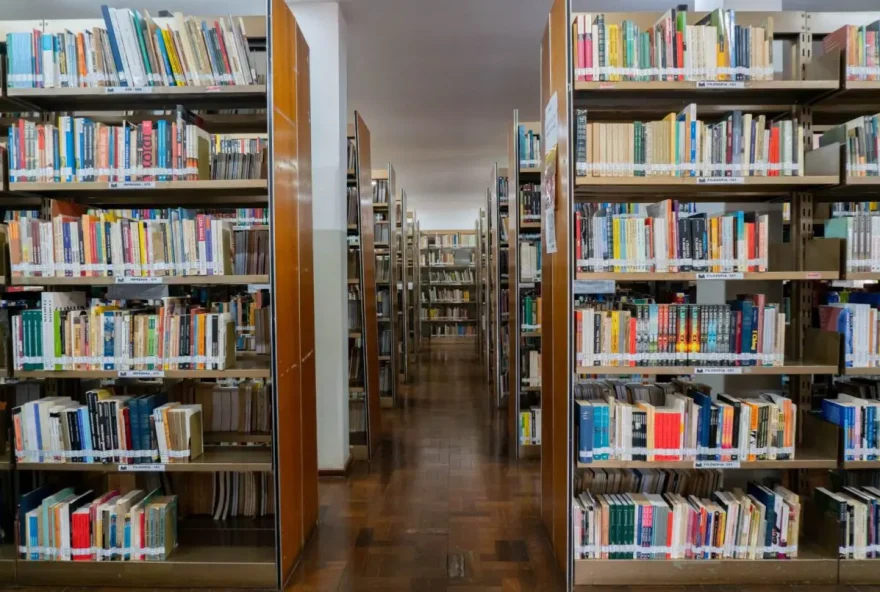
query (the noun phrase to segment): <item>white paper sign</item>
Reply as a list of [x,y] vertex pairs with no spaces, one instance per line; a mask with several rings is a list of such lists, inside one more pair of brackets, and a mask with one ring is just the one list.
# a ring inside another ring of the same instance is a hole
[[118,471],[123,472],[165,472],[165,465],[160,463],[156,463],[152,464],[118,464]]
[[151,94],[153,91],[152,87],[105,87],[105,94]]
[[742,272],[696,272],[696,280],[741,280],[744,276]]
[[616,291],[616,283],[612,280],[574,280],[574,294],[614,294]]
[[109,182],[109,189],[150,189],[156,187],[156,183],[152,181],[126,181],[122,182]]
[[745,183],[745,177],[697,177],[697,185],[739,185]]
[[127,371],[118,371],[118,378],[164,378],[165,374],[164,371],[156,370],[131,370]]
[[737,469],[741,467],[740,460],[734,461],[694,461],[694,469]]
[[542,139],[544,143],[544,155],[548,154],[550,150],[556,146],[558,142],[558,100],[557,93],[554,93],[545,107],[544,120],[544,133]]
[[745,88],[745,83],[741,81],[697,81],[697,89],[740,89]]
[[743,367],[697,367],[695,370],[695,374],[702,375],[729,375],[742,374]]
[[115,278],[115,284],[162,284],[162,277],[146,277],[120,276]]

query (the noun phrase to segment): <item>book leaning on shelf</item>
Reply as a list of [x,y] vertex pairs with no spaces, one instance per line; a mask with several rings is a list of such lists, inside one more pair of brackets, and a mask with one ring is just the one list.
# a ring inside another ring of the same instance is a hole
[[199,86],[252,85],[261,82],[244,30],[242,18],[225,17],[209,22],[175,13],[173,19],[160,19],[167,23],[163,29],[145,12],[111,8],[104,4],[101,8],[104,26],[53,34],[45,34],[39,31],[6,33],[8,88],[85,88],[106,87]]
[[79,493],[71,487],[56,491],[52,486],[46,485],[20,496],[18,514],[19,558],[34,561],[159,561],[167,559],[178,544],[178,499],[176,495],[166,496],[158,489],[148,492],[138,489],[123,493],[114,489],[101,495],[92,490]]
[[588,368],[592,366],[674,366],[678,365],[729,366],[782,366],[785,347],[786,316],[777,305],[767,303],[764,294],[738,295],[736,300],[724,305],[676,304],[620,304],[614,308],[594,303],[588,307],[575,309],[576,335],[575,343],[578,366]]
[[690,104],[679,113],[670,113],[660,121],[620,123],[588,122],[588,110],[578,109],[576,115],[576,145],[575,158],[577,175],[597,177],[634,177],[657,176],[721,178],[804,176],[804,128],[795,119],[769,120],[764,116],[734,111],[719,121],[711,123],[697,118],[697,104]]
[[632,21],[624,20],[620,23],[609,23],[606,14],[572,14],[573,61],[576,81],[733,81],[773,79],[773,18],[768,16],[764,27],[736,25],[735,10],[716,9],[693,26],[687,24],[687,12],[673,9],[667,11],[650,29],[643,31]]
[[862,26],[846,25],[825,36],[822,41],[823,54],[827,54],[838,49],[845,54],[845,72],[846,80],[880,80],[880,20]]
[[9,172],[11,182],[75,183],[79,182],[190,181],[211,178],[211,141],[200,117],[178,105],[172,120],[124,122],[120,125],[110,125],[94,121],[88,117],[58,116],[56,124],[42,124],[20,119],[8,130]]
[[539,167],[541,151],[541,144],[540,135],[531,130],[526,130],[525,126],[521,125],[518,128],[518,135],[520,166],[533,167]]
[[167,211],[169,218],[140,220],[121,218],[111,211],[90,210],[54,199],[51,204],[51,220],[25,219],[8,221],[10,256],[12,277],[117,277],[217,276],[221,275],[266,274],[268,267],[267,245],[269,230],[245,227],[239,230],[225,219],[180,208]]
[[583,463],[612,459],[655,462],[692,460],[700,461],[794,460],[797,417],[797,407],[792,401],[777,393],[762,393],[756,398],[743,398],[722,394],[712,395],[709,386],[685,382],[642,384],[608,380],[595,380],[578,383],[575,387],[578,462]]
[[818,510],[829,516],[838,523],[839,529],[837,536],[838,544],[838,556],[842,559],[873,559],[880,558],[880,533],[877,528],[877,520],[880,515],[880,489],[870,486],[855,487],[851,486],[844,486],[838,491],[832,491],[824,487],[815,487],[813,496]]
[[[869,292],[849,292],[846,302],[835,302],[818,306],[818,320],[820,329],[840,334],[844,356],[844,366],[848,368],[880,367],[880,304],[880,294]],[[837,293],[830,293],[830,299],[839,297]]]
[[45,292],[41,293],[41,309],[25,310],[12,317],[13,362],[15,370],[32,371],[68,370],[73,371],[100,370],[119,371],[223,370],[235,366],[235,330],[231,314],[216,312],[202,306],[190,304],[186,298],[167,297],[154,301],[119,301],[92,299],[87,305],[85,294],[81,292]]
[[167,402],[167,395],[160,393],[135,397],[113,394],[112,390],[100,389],[85,392],[82,404],[68,397],[48,397],[14,408],[12,412],[16,459],[20,462],[47,463],[115,463],[126,464],[186,462],[198,458],[203,452],[202,405]]
[[646,207],[643,213],[617,214],[591,204],[578,204],[575,213],[575,254],[577,269],[592,272],[612,271],[619,272],[762,272],[768,270],[770,214],[738,211],[715,215],[681,212],[678,202],[665,200]]
[[797,559],[801,516],[801,502],[798,495],[779,485],[773,488],[750,481],[745,490],[735,488],[729,491],[716,490],[709,496],[683,495],[671,492],[645,493],[595,494],[589,491],[582,492],[573,499],[573,519],[575,559],[707,560],[712,559]]

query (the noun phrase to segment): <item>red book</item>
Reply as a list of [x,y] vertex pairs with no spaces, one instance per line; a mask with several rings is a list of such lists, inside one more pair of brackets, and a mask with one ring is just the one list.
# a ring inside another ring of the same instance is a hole
[[[89,220],[88,228],[83,230],[88,231],[90,236],[90,262],[94,264],[98,262],[97,248],[96,223],[94,218],[90,217]],[[87,273],[87,275],[95,277],[99,276],[99,271],[92,271]]]
[[[683,53],[684,49],[683,44],[683,37],[681,31],[676,31],[675,35],[676,51],[676,64],[678,68],[683,68],[684,61],[684,57]],[[685,78],[683,74],[678,74],[675,78],[682,82]]]
[[[636,346],[637,322],[635,317],[630,317],[629,322],[629,330],[628,349],[627,353],[634,354],[637,352]],[[629,366],[635,366],[636,364],[635,360],[633,360],[628,363]]]
[[154,165],[153,156],[153,146],[154,142],[153,131],[153,125],[151,121],[147,120],[142,123],[142,155],[143,175],[142,180],[147,181],[154,181],[152,169]]
[[[225,67],[226,73],[232,74],[232,68],[231,68],[227,50],[224,39],[224,34],[216,20],[214,25],[217,35],[218,42]],[[226,84],[235,84],[233,80],[231,80]]]
[[[734,311],[735,335],[735,349],[734,353],[738,355],[742,353],[742,344],[741,340],[742,336],[742,311]],[[740,366],[741,363],[738,359],[735,363],[736,366]]]
[[[19,133],[18,164],[17,168],[22,171],[27,168],[27,164],[25,135],[25,121],[21,119],[18,121]],[[19,181],[28,181],[28,173],[25,173],[22,177],[21,175],[16,179]]]
[[[745,223],[746,235],[746,248],[747,258],[750,259],[755,258],[755,225],[752,221],[748,223]],[[757,271],[757,266],[749,264],[747,269],[750,271]]]
[[[771,164],[779,165],[780,160],[779,155],[779,127],[774,124],[771,129],[770,146],[770,154],[769,158]],[[779,176],[779,172],[778,167],[775,167],[770,170],[769,176]]]
[[577,259],[584,258],[583,252],[583,248],[581,240],[582,233],[581,224],[582,217],[580,212],[576,212],[575,220],[575,257],[576,269],[580,269],[577,266]]
[[[126,406],[122,408],[122,417],[125,434],[124,441],[120,438],[120,443],[124,448],[126,450],[132,450],[132,440],[130,416],[130,409]],[[132,458],[125,458],[120,460],[125,464],[132,464]]]

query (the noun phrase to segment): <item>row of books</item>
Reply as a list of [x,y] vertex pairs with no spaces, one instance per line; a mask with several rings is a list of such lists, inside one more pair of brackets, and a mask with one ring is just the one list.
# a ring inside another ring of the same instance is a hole
[[179,105],[172,120],[125,122],[118,126],[96,122],[87,117],[58,116],[57,123],[37,123],[21,119],[8,129],[9,178],[11,182],[46,182],[50,183],[156,181],[212,179],[210,168],[212,162],[210,134],[203,129],[201,119]]
[[360,331],[362,327],[362,318],[360,286],[348,284],[348,304],[347,308],[348,312],[348,326],[350,331]]
[[520,274],[520,281],[528,283],[539,282],[541,279],[542,257],[542,247],[540,243],[529,240],[519,240]]
[[468,247],[476,247],[476,234],[456,233],[431,234],[423,232],[420,241],[420,245],[421,249],[441,248]]
[[257,84],[260,80],[254,59],[251,55],[242,19],[230,16],[209,22],[177,13],[162,28],[145,12],[111,8],[101,5],[104,27],[94,27],[82,31],[45,34],[36,29],[31,32],[7,33],[7,80],[10,88],[119,87],[247,85]]
[[847,296],[848,301],[818,306],[819,327],[824,330],[839,333],[843,342],[844,366],[849,368],[880,367],[880,306],[880,294],[868,292],[850,292]]
[[349,432],[353,434],[360,434],[366,432],[366,404],[362,394],[356,394],[352,393],[349,402]]
[[423,252],[421,258],[421,265],[426,266],[465,266],[474,264],[474,258],[473,254],[466,256],[448,251],[437,251],[431,251]]
[[393,348],[393,335],[391,329],[387,325],[383,327],[380,327],[378,339],[379,351],[380,356],[390,356]]
[[19,559],[35,561],[159,561],[167,559],[178,544],[178,497],[173,495],[167,497],[158,489],[148,492],[137,488],[125,493],[115,490],[100,494],[92,490],[78,492],[72,487],[57,490],[54,486],[45,485],[20,496],[18,501]]
[[575,400],[578,416],[578,462],[589,463],[595,460],[638,460],[652,462],[691,460],[702,461],[749,461],[770,459],[789,460],[794,458],[797,408],[792,401],[777,393],[762,393],[755,399],[735,397],[724,394],[711,395],[708,388],[697,385],[665,392],[661,402],[636,401],[630,402],[607,395],[608,386],[598,382],[583,384],[576,394],[587,398]]
[[524,330],[535,330],[541,328],[542,311],[540,295],[536,295],[533,293],[525,293],[520,302],[521,328]]
[[667,304],[622,304],[619,309],[609,310],[594,304],[589,307],[575,309],[577,362],[579,366],[672,366],[679,365],[780,366],[784,363],[786,316],[777,305],[767,304],[764,294],[741,295],[726,305]]
[[573,61],[576,81],[670,81],[693,80],[728,81],[739,80],[773,80],[773,18],[768,16],[765,27],[737,25],[734,10],[716,9],[694,25],[687,25],[687,11],[671,9],[662,15],[649,30],[643,31],[633,21],[623,20],[620,24],[607,22],[605,14],[575,13],[572,18]]
[[247,379],[225,383],[216,383],[192,381],[186,381],[181,402],[199,406],[202,411],[203,427],[210,432],[232,432],[244,434],[260,433],[269,434],[272,430],[272,394],[271,385],[264,380]]
[[393,388],[393,376],[390,361],[380,365],[379,372],[379,391],[382,396],[392,396]]
[[432,325],[430,331],[430,337],[471,337],[476,335],[476,327],[472,325],[454,324]]
[[357,186],[347,186],[347,223],[350,228],[358,224],[360,203]]
[[755,482],[749,482],[745,490],[715,491],[709,497],[685,496],[674,493],[657,494],[645,493],[598,494],[586,491],[573,499],[573,522],[576,560],[585,559],[699,560],[720,559],[797,559],[801,516],[801,502],[798,495],[779,485],[772,488]]
[[715,124],[697,119],[697,104],[690,104],[679,113],[670,113],[660,121],[620,123],[588,122],[588,110],[578,109],[576,116],[576,171],[578,176],[607,177],[631,177],[662,176],[716,178],[739,178],[759,176],[803,176],[805,147],[803,126],[795,119],[770,120],[764,115],[755,115],[734,111]]
[[526,126],[520,125],[518,131],[519,158],[521,167],[537,167],[541,165],[542,157],[540,135],[532,130],[526,130]]
[[598,468],[592,467],[580,468],[575,471],[573,482],[575,495],[588,491],[594,494],[606,494],[639,493],[658,494],[673,493],[685,496],[710,497],[715,490],[720,489],[724,474],[719,470],[708,469],[618,469]]
[[113,394],[112,390],[100,389],[86,392],[82,404],[69,397],[46,397],[12,409],[16,459],[20,462],[61,463],[69,462],[138,464],[143,463],[178,463],[198,458],[203,452],[203,421],[201,405],[167,402],[167,395],[162,394],[133,397]]
[[439,285],[447,284],[451,285],[464,284],[473,284],[475,281],[475,275],[473,269],[463,269],[459,270],[429,271],[429,283]]
[[389,181],[386,179],[379,179],[377,180],[373,180],[372,185],[372,192],[373,198],[372,200],[374,204],[389,204]]
[[421,320],[450,320],[461,321],[470,320],[469,315],[470,313],[467,307],[445,306],[440,306],[436,307],[422,307],[420,310],[420,316]]
[[823,53],[829,53],[838,50],[845,54],[845,75],[847,80],[880,80],[880,21],[875,21],[869,24],[860,26],[846,24],[822,39]]
[[[269,225],[269,208],[201,208],[197,209],[177,208],[118,209],[88,208],[86,212],[91,215],[100,215],[104,213],[112,214],[121,219],[163,221],[169,221],[172,217],[172,212],[177,211],[180,218],[195,219],[198,214],[209,215],[215,219],[222,219],[235,226],[237,231],[239,227]],[[33,218],[41,218],[41,213],[37,211],[33,215],[24,217]],[[19,219],[17,216],[9,219]]]
[[216,302],[218,312],[229,312],[235,325],[236,333],[236,351],[243,352],[252,352],[258,354],[269,354],[271,350],[271,302],[268,290],[262,289],[231,296],[229,302]]
[[541,189],[539,185],[529,183],[521,185],[519,195],[519,216],[520,224],[540,222],[541,218]]
[[499,229],[498,227],[499,235],[499,248],[503,250],[507,248],[507,244],[505,244],[509,242],[509,215],[506,212],[499,214]]
[[16,370],[109,370],[113,371],[220,370],[233,367],[235,362],[235,331],[231,314],[218,312],[178,297],[165,297],[156,301],[120,301],[93,299],[87,303],[83,292],[45,292],[41,293],[41,308],[26,310],[12,317],[12,341],[14,366]]
[[520,411],[519,424],[519,443],[526,445],[541,445],[541,409],[538,407],[534,407],[527,410]]
[[768,266],[770,218],[768,214],[740,211],[714,215],[705,213],[682,215],[670,199],[647,207],[645,213],[616,215],[586,204],[575,211],[575,252],[578,269],[593,272],[611,271],[620,272],[671,272],[684,271],[733,272],[766,271]]
[[541,351],[534,349],[525,349],[521,351],[521,382],[524,386],[541,387]]
[[348,359],[349,365],[348,376],[349,384],[355,386],[364,386],[364,359],[363,338],[359,337],[351,337],[349,340],[349,346]]
[[390,283],[391,267],[391,259],[390,254],[376,254],[376,268],[375,275],[377,283]]
[[853,215],[834,217],[825,221],[824,226],[824,237],[829,238],[837,238],[844,239],[846,272],[875,272],[880,271],[880,216],[857,213]]
[[390,225],[387,220],[382,221],[378,221],[374,223],[374,243],[377,245],[387,245],[390,241]]
[[845,559],[864,559],[880,557],[880,546],[878,524],[880,520],[880,489],[870,486],[857,487],[844,486],[837,492],[824,487],[815,487],[813,497],[820,512],[829,516],[837,522],[839,530],[836,534],[839,557]]
[[387,320],[391,318],[392,298],[389,289],[382,289],[377,290],[376,299],[376,308],[379,319]]
[[267,178],[267,140],[259,137],[249,138],[230,137],[221,135],[213,135],[210,169],[210,179],[215,180],[239,180]]
[[824,419],[839,426],[842,432],[843,453],[845,460],[856,461],[877,460],[880,453],[880,441],[878,441],[878,427],[880,427],[880,402],[875,398],[865,398],[866,393],[851,381],[841,381],[841,385],[835,385],[836,398],[822,398],[820,415]]
[[429,286],[422,294],[422,303],[467,302],[472,301],[472,290],[464,289],[440,288]]

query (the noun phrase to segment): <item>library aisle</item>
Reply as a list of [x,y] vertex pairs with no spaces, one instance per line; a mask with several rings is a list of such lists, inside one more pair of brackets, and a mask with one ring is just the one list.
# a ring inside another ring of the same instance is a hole
[[383,410],[384,435],[378,456],[371,464],[357,462],[349,479],[320,479],[320,525],[287,589],[297,590],[416,590],[420,592],[460,589],[487,591],[561,590],[548,539],[541,526],[539,512],[540,463],[509,460],[505,415],[489,408],[485,375],[475,348],[458,344],[432,344],[416,364],[416,380],[402,388],[400,408]]

